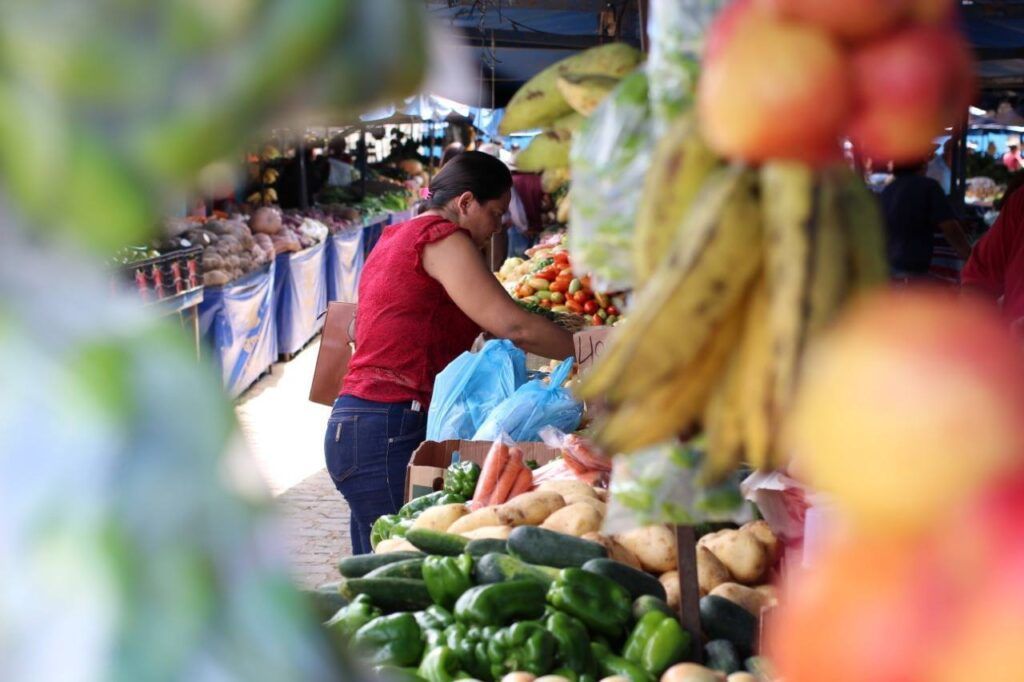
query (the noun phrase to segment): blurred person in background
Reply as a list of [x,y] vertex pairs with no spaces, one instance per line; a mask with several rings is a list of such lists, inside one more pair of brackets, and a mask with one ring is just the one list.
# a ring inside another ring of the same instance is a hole
[[928,165],[927,170],[927,177],[931,178],[938,182],[946,195],[950,195],[952,184],[952,167],[954,146],[952,138],[945,142],[939,149]]
[[452,142],[444,148],[439,166],[442,168],[451,160],[466,150],[463,144],[459,142]]
[[1002,160],[1004,165],[1009,171],[1014,172],[1018,171],[1022,168],[1022,163],[1019,151],[1018,145],[1009,145],[1008,150],[1003,156]]
[[539,174],[513,172],[514,192],[514,199],[510,209],[512,225],[508,232],[509,238],[508,257],[524,257],[526,250],[533,246],[537,236],[543,229],[543,210],[542,205],[544,194]]
[[998,153],[995,143],[990,141],[987,146],[985,151],[986,155],[992,158],[997,158]]
[[347,187],[358,177],[350,155],[348,153],[344,140],[331,144],[327,160],[329,171],[326,182],[326,186],[333,187]]
[[927,278],[932,262],[934,249],[934,231],[941,232],[960,258],[966,259],[970,254],[971,248],[963,229],[955,217],[947,198],[938,182],[925,175],[927,161],[895,168],[892,180],[881,193],[881,203],[885,217],[887,233],[887,252],[891,275],[896,280],[907,281]]
[[1023,179],[1009,184],[998,219],[993,226],[976,245],[962,272],[962,286],[966,292],[975,294],[995,302],[1000,302],[1004,316],[1012,323],[1017,334],[1024,339],[1024,192],[1018,190],[1024,183]]
[[354,554],[371,553],[370,534],[373,523],[382,515],[396,513],[403,504],[406,466],[413,452],[425,438],[428,408],[436,375],[463,352],[468,351],[482,330],[498,338],[508,339],[527,352],[562,360],[575,352],[571,335],[543,317],[527,312],[512,300],[487,266],[481,251],[502,228],[502,219],[510,204],[513,181],[510,171],[499,159],[480,152],[465,152],[451,159],[431,182],[426,212],[411,220],[387,228],[365,264],[359,287],[359,305],[356,320],[356,349],[325,431],[325,455],[328,472],[351,508],[351,534]]

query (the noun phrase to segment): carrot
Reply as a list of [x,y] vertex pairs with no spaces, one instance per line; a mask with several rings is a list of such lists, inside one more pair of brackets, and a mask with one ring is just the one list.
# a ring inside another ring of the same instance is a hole
[[510,500],[519,495],[529,491],[533,486],[533,472],[525,465],[518,475],[509,495]]
[[508,500],[509,495],[518,476],[521,468],[525,468],[522,451],[516,447],[510,449],[510,458],[504,470],[499,478],[492,494],[488,501],[488,506],[501,504]]
[[489,451],[485,459],[484,464],[472,501],[472,506],[478,508],[487,504],[501,475],[509,461],[509,447],[500,441],[495,441]]

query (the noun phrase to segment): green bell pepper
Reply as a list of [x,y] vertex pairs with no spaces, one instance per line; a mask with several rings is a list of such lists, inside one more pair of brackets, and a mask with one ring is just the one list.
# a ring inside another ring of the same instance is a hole
[[418,673],[417,669],[404,668],[388,665],[376,666],[371,669],[372,674],[371,679],[377,682],[423,682],[423,678]]
[[490,662],[487,650],[488,642],[495,637],[500,628],[495,627],[480,628],[466,625],[462,623],[456,623],[445,629],[442,639],[442,644],[454,652],[458,658],[462,670],[476,679],[485,680],[490,679]]
[[578,619],[557,611],[546,617],[545,625],[556,641],[557,645],[556,661],[560,666],[570,669],[577,675],[589,672],[596,672],[589,645],[590,641],[586,628]]
[[659,612],[649,612],[642,617],[630,635],[623,651],[623,657],[629,661],[640,665],[651,675],[658,677],[673,664],[683,661],[688,653],[691,645],[691,638],[688,632],[684,630],[675,618]]
[[461,674],[459,657],[451,649],[442,646],[430,650],[424,657],[418,669],[419,676],[428,682],[454,682]]
[[441,490],[430,494],[413,499],[402,507],[398,513],[399,518],[414,519],[425,510],[431,507],[445,504],[464,503],[467,498]]
[[542,616],[545,608],[545,587],[534,581],[522,580],[478,586],[468,590],[457,600],[454,613],[457,620],[465,623],[485,626],[490,625],[504,625],[514,621],[534,619]]
[[339,636],[342,641],[346,641],[352,638],[361,627],[382,615],[382,611],[374,606],[368,595],[360,594],[346,606],[340,609],[330,620],[325,623],[325,627],[333,634]]
[[591,645],[592,654],[596,660],[601,673],[604,677],[617,676],[627,677],[631,682],[654,682],[654,678],[650,675],[639,665],[615,655],[605,646],[594,641]]
[[442,642],[444,629],[454,623],[454,619],[450,612],[439,606],[434,605],[425,610],[413,614],[421,630],[422,636],[428,650],[433,648]]
[[450,610],[461,595],[473,586],[471,578],[473,570],[473,558],[468,553],[456,557],[446,556],[428,556],[424,561],[422,569],[423,578],[431,598],[436,604]]
[[557,645],[555,638],[540,623],[532,621],[523,621],[501,630],[488,643],[488,656],[490,663],[491,678],[497,680],[509,672],[522,671],[529,672],[537,676],[542,676],[552,669]]
[[473,498],[482,468],[478,464],[468,461],[462,461],[450,465],[447,470],[443,490],[448,493],[458,495],[467,500]]
[[632,600],[628,591],[616,582],[604,576],[588,572],[578,568],[567,568],[560,571],[559,576],[549,589],[547,595],[548,602],[556,608],[577,618],[592,631],[614,639],[620,635],[632,616]]
[[372,665],[393,665],[401,667],[416,665],[423,653],[424,645],[419,625],[412,613],[399,613],[391,615],[378,617],[359,628],[352,639],[352,647],[367,656],[367,662]]
[[375,549],[380,541],[396,537],[404,537],[406,533],[413,525],[414,519],[410,518],[404,518],[397,515],[385,515],[377,518],[372,527],[370,536],[371,546]]

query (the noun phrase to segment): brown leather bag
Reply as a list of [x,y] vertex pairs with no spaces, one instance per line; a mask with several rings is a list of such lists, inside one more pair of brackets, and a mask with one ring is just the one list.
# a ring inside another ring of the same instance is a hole
[[355,347],[355,324],[356,304],[344,302],[330,302],[328,307],[309,396],[309,401],[331,406],[339,395],[348,366]]

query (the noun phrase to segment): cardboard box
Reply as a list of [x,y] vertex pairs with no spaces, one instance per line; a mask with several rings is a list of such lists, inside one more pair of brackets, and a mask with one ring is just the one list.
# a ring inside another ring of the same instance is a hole
[[[487,441],[450,440],[442,442],[427,441],[421,444],[413,454],[407,467],[405,494],[405,502],[443,488],[444,471],[452,462],[454,452],[459,451],[461,461],[472,461],[482,466],[492,443]],[[542,443],[531,442],[518,444],[527,460],[536,460],[541,466],[558,457],[561,452]]]
[[574,334],[575,356],[578,367],[578,372],[582,374],[588,370],[603,353],[613,328],[609,327],[593,327]]

